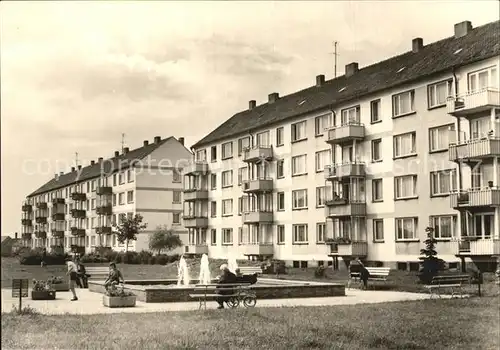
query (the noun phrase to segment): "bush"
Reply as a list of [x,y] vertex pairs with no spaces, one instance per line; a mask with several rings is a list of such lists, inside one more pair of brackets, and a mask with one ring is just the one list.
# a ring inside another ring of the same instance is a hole
[[427,284],[431,283],[432,279],[437,275],[439,271],[443,270],[444,266],[444,261],[437,257],[437,253],[436,248],[437,241],[434,237],[434,228],[428,226],[425,230],[427,234],[427,238],[424,242],[425,248],[421,250],[421,257],[419,257],[420,261],[419,278],[421,282]]
[[314,276],[317,278],[324,278],[326,270],[324,266],[319,266],[315,269],[314,274]]
[[163,254],[161,254],[154,257],[156,258],[155,260],[156,264],[162,265],[166,265],[168,262],[168,256]]
[[[33,250],[24,250],[18,257],[21,265],[40,265],[42,260],[42,253],[43,251],[39,249]],[[45,263],[48,265],[64,265],[66,260],[69,256],[66,254],[60,254],[46,253]]]
[[139,262],[139,263],[144,264],[149,264],[149,261],[152,256],[152,253],[147,251],[146,251],[142,250],[144,251],[139,252],[137,258]]
[[107,257],[99,255],[100,254],[91,253],[89,254],[83,255],[80,259],[81,262],[85,264],[86,263],[108,263],[109,261],[109,259]]

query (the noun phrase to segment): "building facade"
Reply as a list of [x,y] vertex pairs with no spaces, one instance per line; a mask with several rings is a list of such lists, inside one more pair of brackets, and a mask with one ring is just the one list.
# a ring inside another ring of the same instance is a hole
[[183,242],[187,242],[187,232],[182,223],[182,200],[183,178],[180,171],[193,155],[184,145],[184,139],[171,137],[164,139],[157,136],[152,143],[144,141],[143,146],[134,150],[125,147],[122,152],[115,152],[114,157],[108,159],[100,158],[96,161],[91,161],[90,165],[73,167],[69,173],[56,174],[53,179],[28,196],[22,206],[21,235],[25,245],[33,247],[44,247],[48,251],[85,252],[89,253],[100,247],[108,247],[117,251],[126,251],[125,245],[118,242],[112,226],[120,222],[120,216],[142,215],[147,228],[138,235],[138,239],[129,243],[128,251],[140,251],[149,249],[149,237],[160,226],[166,226],[179,236]]
[[455,24],[453,37],[426,45],[418,37],[411,42],[411,51],[362,69],[355,63],[347,64],[345,75],[329,81],[320,74],[313,87],[282,97],[273,92],[265,104],[258,106],[250,100],[248,109],[235,115],[193,146],[194,162],[185,169],[184,223],[189,232],[188,252],[207,253],[210,257],[262,259],[272,257],[297,267],[331,264],[338,268],[355,257],[402,269],[417,268],[427,226],[434,228],[439,256],[451,264],[478,259],[487,261],[500,252],[500,179],[499,175],[500,137],[499,48],[491,43],[498,41],[499,21],[473,29],[470,21]]

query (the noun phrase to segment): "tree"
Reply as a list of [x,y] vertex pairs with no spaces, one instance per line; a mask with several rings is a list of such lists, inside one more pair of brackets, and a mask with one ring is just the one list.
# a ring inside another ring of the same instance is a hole
[[433,277],[437,275],[440,270],[444,268],[444,261],[437,257],[437,253],[436,248],[437,241],[434,237],[434,228],[428,226],[425,230],[428,238],[424,241],[425,247],[419,251],[422,256],[418,258],[421,260],[420,264],[419,277],[421,281],[427,284],[431,282]]
[[137,240],[137,235],[140,231],[145,229],[148,225],[146,223],[142,223],[143,217],[139,214],[134,215],[136,216],[130,217],[123,215],[120,216],[120,222],[118,225],[114,225],[116,232],[118,242],[122,244],[126,242],[126,251],[128,251],[128,247],[129,241],[133,240]]
[[183,243],[178,235],[174,235],[171,229],[170,229],[165,226],[159,226],[154,234],[150,237],[149,244],[149,248],[152,250],[158,250],[159,255],[163,249],[169,251],[174,249],[183,245]]

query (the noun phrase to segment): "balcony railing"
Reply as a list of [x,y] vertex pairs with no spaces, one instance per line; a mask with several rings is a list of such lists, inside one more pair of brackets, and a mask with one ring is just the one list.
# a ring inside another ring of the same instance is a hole
[[112,213],[112,205],[110,204],[104,204],[106,205],[101,205],[96,207],[96,213],[99,215],[111,215]]
[[61,197],[57,197],[52,199],[52,204],[54,205],[61,204],[65,204],[65,198]]
[[328,217],[337,217],[356,216],[361,217],[366,216],[366,202],[364,201],[347,200],[347,199],[338,198],[325,201],[325,215]]
[[32,238],[32,233],[22,233],[22,236],[21,234],[22,239],[27,240],[31,240]]
[[199,255],[204,254],[208,254],[208,245],[206,244],[197,244],[191,243],[185,246],[185,253],[190,254],[195,254]]
[[253,162],[270,161],[273,157],[273,150],[271,146],[255,146],[253,147],[244,149],[243,152],[243,161],[248,162]]
[[496,157],[500,157],[500,137],[489,136],[491,137],[485,137],[481,139],[478,139],[463,141],[457,144],[449,144],[449,160],[456,162],[465,159],[480,159]]
[[204,189],[192,188],[188,189],[184,189],[184,201],[188,201],[207,200],[208,198],[208,190]]
[[77,218],[75,219],[81,218],[85,218],[86,216],[86,211],[82,209],[71,209],[71,214],[72,218]]
[[468,237],[468,239],[463,239],[459,241],[458,247],[458,255],[469,255],[473,256],[490,255],[500,255],[500,239],[485,239],[477,237]]
[[273,189],[273,179],[269,178],[260,178],[256,179],[242,181],[241,187],[242,185],[243,192],[247,193],[258,192],[271,192]]
[[45,231],[36,231],[35,233],[35,237],[39,239],[46,239],[47,237],[47,232]]
[[271,211],[257,210],[255,211],[245,212],[242,214],[243,218],[243,222],[246,224],[255,223],[272,223],[273,221],[273,212]]
[[104,225],[105,226],[100,226],[96,228],[96,233],[99,234],[111,234],[112,232],[112,228],[113,227]]
[[47,216],[36,216],[35,218],[35,222],[38,224],[46,224],[47,222]]
[[84,193],[77,192],[73,192],[71,195],[71,199],[74,201],[86,201],[86,194]]
[[74,226],[70,228],[71,232],[74,236],[80,237],[85,236],[86,232],[86,230],[82,228]]
[[260,242],[254,243],[242,242],[239,246],[239,251],[244,255],[250,256],[267,255],[273,255],[274,251],[273,243],[272,242],[264,243]]
[[55,221],[61,221],[65,220],[65,214],[60,212],[57,212],[52,214],[52,220]]
[[96,195],[98,196],[111,195],[112,193],[112,187],[108,186],[98,186],[96,190]]
[[350,123],[328,129],[327,138],[326,142],[333,144],[340,144],[356,140],[360,140],[364,139],[365,135],[365,128],[364,124],[359,123],[355,122],[350,122]]
[[23,226],[32,226],[32,220],[30,219],[22,219],[21,222]]
[[32,212],[33,208],[34,207],[30,204],[23,204],[22,207],[22,211],[25,212]]
[[325,179],[330,180],[343,178],[350,177],[364,177],[366,174],[365,169],[365,163],[359,162],[347,162],[349,163],[326,165],[324,171],[325,175]]
[[183,217],[184,226],[187,228],[204,228],[208,227],[208,217],[206,216],[199,216],[191,215],[187,215]]
[[207,174],[209,170],[207,161],[193,161],[193,162],[186,166],[183,170],[183,174],[186,175],[202,175]]
[[347,256],[362,257],[367,256],[368,246],[367,242],[363,241],[353,241],[349,243],[331,243],[331,254],[341,256]]
[[500,187],[489,187],[482,189],[470,189],[466,191],[455,192],[450,194],[450,204],[452,208],[457,209],[462,208],[485,207],[493,207],[500,206]]
[[496,88],[488,87],[474,92],[470,92],[454,97],[449,97],[447,100],[447,112],[453,115],[462,116],[488,110],[491,108],[500,106],[500,91]]
[[52,237],[57,238],[64,238],[64,230],[56,229],[52,229],[51,233],[52,235]]
[[36,204],[36,208],[40,210],[46,210],[48,207],[46,202],[40,202]]

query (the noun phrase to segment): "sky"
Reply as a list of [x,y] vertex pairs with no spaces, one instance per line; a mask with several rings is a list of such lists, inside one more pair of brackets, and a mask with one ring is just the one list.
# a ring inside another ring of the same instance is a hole
[[247,108],[249,99],[265,104],[269,93],[279,92],[281,96],[314,85],[316,75],[324,74],[328,80],[334,76],[333,42],[338,41],[338,75],[343,74],[346,63],[357,62],[362,67],[410,50],[412,38],[422,37],[425,44],[453,35],[453,24],[469,19],[475,27],[498,19],[499,1],[378,1],[313,1],[183,2],[168,1],[108,2],[54,2],[4,1],[0,2],[1,135],[1,235],[20,233],[21,205],[25,196],[52,178],[54,174],[74,166],[77,151],[79,164],[86,165],[100,157],[111,157],[115,150],[121,150],[122,134],[125,133],[125,147],[136,148],[157,136],[185,137],[188,148],[234,114]]

